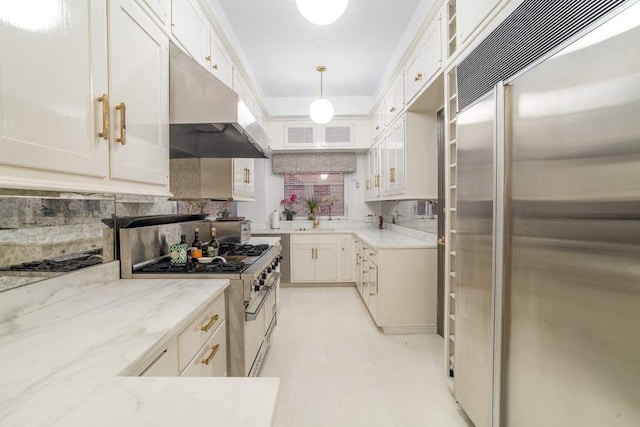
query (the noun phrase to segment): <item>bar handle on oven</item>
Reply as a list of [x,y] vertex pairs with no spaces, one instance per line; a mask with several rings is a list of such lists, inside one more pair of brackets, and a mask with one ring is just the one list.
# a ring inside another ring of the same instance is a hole
[[216,314],[212,316],[211,315],[209,322],[205,325],[201,326],[200,329],[201,331],[208,332],[212,326],[216,323],[219,318],[219,316],[220,315]]

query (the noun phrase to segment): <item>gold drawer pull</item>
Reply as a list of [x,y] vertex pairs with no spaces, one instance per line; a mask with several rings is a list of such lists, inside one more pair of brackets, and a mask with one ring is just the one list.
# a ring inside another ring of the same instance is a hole
[[375,256],[376,254],[372,252],[370,252],[369,255],[371,257]]
[[217,70],[218,68],[218,64],[214,64],[212,65],[212,69],[213,69]]
[[367,179],[366,182],[366,190],[370,190],[371,188],[371,183],[369,179]]
[[390,181],[391,183],[395,183],[396,181],[396,168],[390,168]]
[[219,315],[217,314],[212,316],[211,315],[209,322],[205,325],[201,326],[200,329],[201,331],[208,332],[211,328],[217,321],[219,319]]
[[212,57],[211,59],[211,55],[209,55],[205,57],[206,62],[207,61],[211,61]]
[[390,110],[390,112],[395,112],[396,110],[395,106],[394,108],[393,106]]
[[126,145],[126,106],[124,103],[120,103],[120,104],[116,106],[116,110],[120,111],[121,116],[120,125],[120,137],[116,138],[116,142],[123,144],[121,145]]
[[374,184],[376,188],[380,187],[380,175],[376,175],[375,178]]
[[376,296],[378,294],[376,293],[371,293],[368,295],[372,296]]
[[421,73],[419,73],[415,76],[414,81],[418,82],[416,81],[418,81],[422,80],[423,76],[423,74]]
[[215,356],[217,353],[219,349],[219,344],[217,344],[211,347],[211,352],[207,358],[203,359],[200,360],[200,363],[208,366],[211,361]]
[[375,130],[379,130],[380,128],[380,126],[376,126],[375,129]]
[[109,134],[110,126],[109,116],[110,110],[108,96],[107,94],[104,94],[98,98],[98,102],[102,103],[102,111],[103,131],[97,134],[106,141],[108,141],[110,133]]

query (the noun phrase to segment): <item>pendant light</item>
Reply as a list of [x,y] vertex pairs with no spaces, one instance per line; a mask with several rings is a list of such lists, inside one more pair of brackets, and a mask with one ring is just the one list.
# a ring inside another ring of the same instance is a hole
[[296,0],[297,7],[302,15],[308,20],[314,24],[319,25],[326,25],[335,22],[344,13],[349,2],[349,0]]
[[310,106],[309,113],[312,120],[316,123],[321,124],[325,124],[329,122],[333,117],[334,112],[334,108],[331,102],[327,99],[323,98],[323,72],[326,71],[326,66],[319,66],[315,68],[320,74],[320,98],[315,99]]

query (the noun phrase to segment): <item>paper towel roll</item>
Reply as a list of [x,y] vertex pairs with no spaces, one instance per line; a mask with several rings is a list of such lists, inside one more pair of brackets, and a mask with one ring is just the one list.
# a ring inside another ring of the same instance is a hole
[[279,212],[276,210],[274,210],[271,214],[271,228],[274,229],[279,229],[280,227],[280,219]]

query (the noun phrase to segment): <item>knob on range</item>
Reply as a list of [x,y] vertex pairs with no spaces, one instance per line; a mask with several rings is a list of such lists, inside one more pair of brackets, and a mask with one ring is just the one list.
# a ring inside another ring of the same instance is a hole
[[[253,286],[253,290],[256,292],[258,292],[260,289],[260,283],[258,282],[254,282]],[[263,281],[262,283],[264,283]]]

